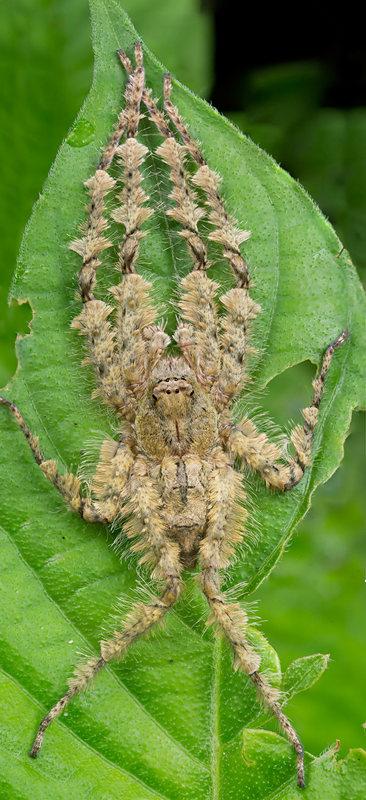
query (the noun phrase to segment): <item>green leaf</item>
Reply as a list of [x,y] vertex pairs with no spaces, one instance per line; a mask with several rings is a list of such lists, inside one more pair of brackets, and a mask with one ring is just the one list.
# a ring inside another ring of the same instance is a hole
[[288,150],[286,162],[291,171],[295,173],[317,200],[328,217],[336,227],[345,245],[349,249],[356,264],[361,270],[364,278],[366,266],[366,241],[364,224],[366,201],[366,169],[362,146],[366,132],[366,109],[360,108],[347,111],[332,109],[323,109],[309,117],[293,137]]
[[153,48],[163,63],[182,81],[201,96],[207,97],[211,88],[212,76],[213,33],[211,15],[205,5],[198,0],[159,0],[159,3],[153,3],[148,0],[126,0],[123,5],[125,9],[132,19],[136,28],[148,47]]
[[328,666],[329,660],[329,655],[315,654],[297,659],[291,663],[284,674],[281,688],[286,694],[289,699],[293,695],[311,688],[314,684],[321,676]]
[[[92,51],[90,43],[87,0],[19,0],[15,3],[7,0],[0,5],[0,154],[2,165],[0,208],[0,386],[9,379],[16,366],[14,343],[16,332],[26,330],[30,316],[28,308],[15,305],[8,306],[7,296],[23,228],[39,193],[62,137],[72,121],[89,87],[92,63]],[[78,33],[75,47],[75,29]]]
[[[187,800],[250,798],[256,785],[261,797],[278,791],[280,797],[297,796],[293,753],[285,740],[268,731],[250,732],[262,712],[247,677],[233,672],[229,647],[204,626],[207,610],[193,576],[187,576],[187,591],[162,631],[133,648],[123,662],[106,668],[89,691],[76,699],[49,731],[40,758],[34,763],[26,756],[39,718],[63,691],[79,652],[96,651],[102,628],[118,597],[132,601],[140,580],[132,566],[116,559],[105,530],[87,525],[69,513],[34,463],[21,434],[5,414],[1,412],[1,616],[0,627],[2,774],[4,796],[75,798],[114,796],[146,800],[151,797]],[[347,325],[352,336],[332,364],[316,439],[315,464],[296,490],[286,497],[270,494],[254,483],[258,535],[250,551],[241,553],[226,582],[245,581],[244,595],[254,589],[274,566],[309,503],[311,492],[335,470],[340,460],[352,410],[362,402],[362,317],[364,302],[354,270],[334,232],[302,190],[277,165],[213,110],[177,83],[173,95],[194,136],[199,139],[210,164],[222,174],[224,198],[241,223],[254,231],[245,251],[255,280],[255,296],[264,309],[253,336],[260,352],[253,381],[253,393],[292,364],[308,359],[317,364],[327,343]],[[78,308],[74,293],[77,259],[67,248],[84,214],[83,181],[94,171],[101,143],[107,138],[121,101],[122,76],[114,54],[118,46],[131,51],[137,35],[126,15],[115,1],[91,0],[95,59],[94,83],[72,131],[60,151],[25,234],[13,290],[15,298],[29,300],[33,311],[32,333],[18,342],[19,370],[5,393],[18,403],[48,456],[57,458],[60,466],[76,467],[89,436],[113,433],[113,419],[90,396],[92,376],[79,368],[81,347],[69,325]],[[142,247],[141,273],[154,277],[156,296],[163,306],[170,298],[178,276],[189,268],[188,256],[160,210]],[[250,632],[275,685],[281,684],[279,657],[255,628]],[[158,205],[166,188],[160,164],[152,157],[146,177],[149,192]],[[146,50],[147,82],[160,95],[163,68]],[[307,796],[323,800],[312,788],[318,779],[318,759],[311,762]],[[229,272],[217,256],[213,275],[227,285]],[[141,133],[153,149],[159,139],[146,120]],[[101,273],[101,289],[113,278],[113,264]],[[243,757],[244,752],[258,757],[248,775]],[[339,778],[329,773],[329,786],[339,785]]]

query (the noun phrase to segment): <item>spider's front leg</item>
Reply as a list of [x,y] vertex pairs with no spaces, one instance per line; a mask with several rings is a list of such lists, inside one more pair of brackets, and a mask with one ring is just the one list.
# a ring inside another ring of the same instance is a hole
[[243,529],[243,509],[240,501],[243,501],[240,476],[221,458],[222,463],[216,463],[209,481],[209,495],[210,510],[206,533],[200,547],[201,585],[212,612],[213,619],[226,636],[233,648],[236,667],[241,669],[248,676],[255,686],[262,702],[276,718],[295,751],[297,762],[297,782],[300,787],[304,787],[304,753],[302,744],[293,726],[282,710],[277,689],[269,684],[264,674],[260,673],[260,657],[251,646],[246,635],[247,619],[245,612],[238,603],[229,603],[221,589],[220,571],[227,566],[231,552]]
[[305,469],[310,465],[313,440],[326,378],[335,350],[341,346],[348,338],[348,331],[343,331],[337,339],[329,345],[326,351],[318,374],[313,383],[313,396],[311,406],[303,409],[302,413],[305,420],[303,426],[296,425],[289,438],[295,448],[295,458],[283,457],[280,448],[269,440],[266,434],[259,432],[251,420],[245,419],[236,426],[232,425],[224,426],[222,433],[223,443],[233,459],[238,458],[251,469],[257,471],[269,487],[283,491],[289,490],[296,486],[303,476]]
[[130,476],[129,487],[130,500],[125,509],[126,513],[133,511],[137,518],[137,526],[128,532],[132,535],[139,535],[139,545],[134,550],[145,551],[141,561],[148,562],[154,566],[153,576],[163,583],[164,589],[160,597],[152,598],[149,603],[135,603],[120,628],[116,630],[111,638],[100,643],[100,655],[93,658],[77,667],[66,692],[49,711],[41,722],[30,753],[31,757],[36,758],[42,745],[45,731],[49,726],[63,711],[72,698],[84,690],[95,675],[111,661],[123,657],[131,644],[148,631],[156,624],[162,621],[166,614],[178,599],[182,589],[180,553],[178,544],[169,539],[160,512],[162,501],[155,485],[149,476],[145,459],[140,456],[136,460]]
[[[126,106],[120,116],[117,127],[102,155],[99,167],[93,177],[85,183],[90,195],[89,213],[85,236],[70,245],[82,258],[82,265],[79,274],[79,290],[83,305],[82,311],[73,321],[72,326],[86,337],[89,353],[84,363],[93,365],[100,386],[95,394],[100,396],[121,415],[133,420],[136,406],[136,393],[144,382],[146,373],[160,356],[169,340],[162,330],[155,324],[156,312],[149,297],[150,284],[135,273],[140,241],[145,234],[142,227],[152,214],[152,210],[145,205],[148,198],[142,187],[142,165],[148,151],[136,138],[140,119],[140,106],[144,83],[144,72],[141,46],[138,42],[135,49],[136,65],[129,78],[125,92]],[[112,245],[105,235],[108,224],[105,214],[106,196],[117,183],[106,171],[115,155],[121,172],[122,189],[117,196],[120,204],[112,213],[113,220],[124,226],[124,234],[119,246],[118,266],[122,274],[121,284],[110,289],[118,305],[116,325],[111,325],[110,318],[114,311],[113,306],[95,298],[96,272],[100,265],[100,253]],[[124,132],[127,137],[123,144],[118,144]]]

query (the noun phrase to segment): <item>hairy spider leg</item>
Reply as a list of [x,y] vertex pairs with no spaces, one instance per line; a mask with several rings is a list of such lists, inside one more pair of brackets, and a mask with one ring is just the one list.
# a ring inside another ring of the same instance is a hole
[[[176,205],[167,212],[183,226],[182,234],[190,248],[195,270],[209,267],[206,248],[198,233],[197,222],[203,217],[203,211],[197,204],[197,197],[190,187],[190,182],[204,191],[208,212],[208,220],[215,227],[209,238],[221,244],[224,256],[228,261],[237,279],[238,286],[223,295],[221,301],[226,309],[226,316],[222,318],[220,333],[216,311],[211,312],[212,305],[208,299],[217,285],[207,277],[192,274],[182,281],[183,298],[180,306],[182,312],[182,321],[178,326],[175,337],[188,363],[197,370],[201,380],[206,386],[213,384],[212,393],[217,408],[221,411],[243,387],[245,379],[245,366],[247,358],[251,351],[248,333],[251,322],[260,311],[260,306],[249,297],[249,275],[247,266],[240,252],[240,244],[250,237],[250,233],[239,229],[235,221],[227,213],[219,191],[221,177],[208,167],[198,146],[191,136],[170,99],[171,87],[170,75],[166,75],[164,81],[164,107],[170,119],[179,132],[184,142],[184,147],[173,138],[164,114],[159,109],[149,90],[144,90],[142,97],[151,119],[165,140],[156,151],[170,167],[173,186],[172,198]],[[193,177],[189,176],[185,166],[187,151],[200,167]],[[123,51],[118,51],[119,57],[128,74],[132,69],[130,61]]]
[[[24,418],[16,405],[0,395],[0,404],[8,408],[26,439],[36,461],[46,478],[52,483],[62,496],[69,507],[89,522],[110,523],[120,510],[125,498],[125,491],[133,458],[130,448],[123,442],[112,442],[108,439],[103,443],[92,489],[96,495],[96,500],[83,496],[81,492],[81,481],[76,475],[70,472],[62,474],[58,471],[56,461],[45,459],[39,444],[39,440],[30,430]],[[101,476],[106,474],[108,469],[107,480],[101,482]],[[109,487],[105,490],[105,485]]]
[[243,491],[239,474],[223,459],[222,464],[213,470],[209,485],[210,514],[206,534],[200,545],[201,586],[212,612],[212,619],[225,634],[234,651],[234,665],[248,675],[256,687],[260,699],[278,721],[282,730],[292,745],[296,753],[298,786],[304,787],[304,754],[301,742],[293,726],[281,709],[278,690],[270,685],[265,675],[260,670],[260,657],[250,644],[246,633],[247,617],[245,612],[238,603],[229,603],[221,589],[220,571],[227,566],[234,547],[243,535]]
[[292,431],[289,438],[295,450],[294,458],[284,456],[280,448],[269,440],[265,433],[259,432],[252,421],[247,418],[237,425],[228,424],[222,431],[224,445],[233,458],[239,458],[242,463],[258,473],[269,487],[283,491],[289,490],[296,486],[303,476],[305,470],[311,463],[312,450],[315,430],[319,415],[319,410],[324,391],[325,379],[331,364],[334,353],[347,339],[349,335],[346,329],[330,344],[326,350],[317,376],[313,382],[313,393],[312,402],[310,406],[302,410],[304,421],[303,425],[296,425]]
[[182,587],[180,555],[179,545],[168,538],[160,511],[161,499],[148,473],[146,460],[142,456],[136,461],[131,473],[129,492],[129,505],[126,509],[126,514],[129,508],[137,517],[137,528],[135,521],[134,528],[129,530],[129,535],[134,536],[138,530],[142,537],[136,550],[145,550],[141,562],[148,562],[154,566],[154,575],[165,587],[161,596],[154,598],[148,603],[136,603],[131,609],[120,630],[116,630],[111,638],[100,643],[100,655],[91,659],[77,667],[70,681],[68,690],[49,711],[40,723],[30,754],[35,759],[42,745],[45,731],[49,726],[63,711],[72,698],[85,689],[96,674],[111,661],[123,657],[130,645],[163,619],[169,610],[179,598]]
[[[140,108],[145,79],[141,43],[135,45],[136,67],[131,73],[125,91],[126,106],[124,112],[126,140],[122,145],[115,143],[114,150],[122,175],[122,189],[117,196],[120,203],[111,216],[119,224],[124,226],[124,234],[119,246],[117,267],[122,273],[122,281],[110,290],[117,304],[115,327],[110,325],[109,318],[114,308],[102,301],[87,297],[82,311],[72,323],[87,339],[90,355],[83,363],[93,363],[100,385],[93,396],[99,395],[129,421],[133,421],[138,400],[145,388],[146,377],[165,349],[170,339],[155,322],[157,314],[150,297],[150,283],[135,272],[141,238],[146,234],[141,228],[153,212],[145,204],[148,198],[142,187],[142,166],[148,150],[136,137],[141,116]],[[80,253],[82,247],[71,245]]]
[[[227,602],[224,593],[220,591],[220,573],[218,569],[210,567],[208,562],[206,566],[202,565],[202,588],[211,609],[215,621],[224,633],[233,648],[236,668],[240,668],[250,679],[254,683],[259,697],[263,703],[276,718],[282,730],[295,750],[297,762],[297,780],[299,787],[304,788],[304,750],[296,730],[282,710],[276,688],[269,684],[264,674],[259,671],[260,657],[251,646],[245,634],[246,616],[239,604],[231,604]],[[209,558],[207,554],[207,562]]]
[[221,330],[218,337],[218,342],[221,354],[219,376],[214,383],[211,394],[219,411],[224,410],[243,387],[246,378],[245,371],[247,360],[252,350],[249,345],[249,331],[251,322],[261,311],[260,306],[252,300],[249,294],[250,282],[248,267],[240,251],[240,245],[250,237],[250,232],[239,228],[236,221],[227,212],[220,191],[221,178],[216,172],[209,168],[198,146],[189,133],[176,108],[171,101],[171,78],[168,73],[164,79],[164,107],[168,116],[180,134],[188,151],[198,165],[198,169],[191,179],[192,184],[204,193],[209,223],[214,227],[208,238],[222,246],[224,256],[236,277],[237,287],[226,292],[220,299],[226,310],[226,315],[221,318]]
[[171,100],[172,81],[169,72],[164,77],[164,107],[168,116],[180,134],[187,149],[199,167],[191,181],[204,192],[206,199],[206,205],[209,211],[208,218],[214,228],[208,238],[222,245],[224,255],[228,260],[237,279],[238,285],[248,289],[250,283],[247,265],[240,251],[240,245],[250,237],[250,232],[238,229],[236,221],[231,218],[227,212],[219,191],[221,177],[209,168],[198,145],[191,136],[179,114],[178,110]]
[[36,758],[42,745],[45,731],[49,726],[63,711],[67,705],[75,696],[85,689],[97,673],[112,660],[122,657],[130,646],[141,636],[151,629],[154,625],[162,621],[165,615],[177,600],[181,590],[181,581],[179,577],[167,579],[165,592],[159,597],[146,604],[138,603],[131,610],[120,631],[116,631],[111,639],[101,642],[101,655],[92,659],[76,668],[74,675],[69,683],[69,688],[45,716],[40,723],[30,754],[31,758]]

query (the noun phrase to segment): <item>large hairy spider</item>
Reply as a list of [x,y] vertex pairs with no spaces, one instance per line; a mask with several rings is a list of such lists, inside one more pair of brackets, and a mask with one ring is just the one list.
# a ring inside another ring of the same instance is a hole
[[[247,641],[247,615],[238,603],[230,603],[220,588],[222,574],[243,534],[246,515],[241,465],[258,472],[268,487],[284,492],[297,485],[310,462],[312,442],[326,375],[335,349],[347,339],[346,330],[327,348],[318,376],[314,379],[312,405],[303,410],[304,423],[295,427],[290,436],[295,455],[289,456],[246,418],[234,426],[229,408],[244,386],[250,324],[261,309],[250,297],[248,268],[239,248],[250,232],[241,230],[227,213],[220,192],[220,176],[211,170],[170,99],[171,83],[169,74],[164,79],[164,112],[160,111],[145,83],[141,44],[135,44],[135,69],[124,52],[118,54],[129,76],[125,94],[125,106],[93,176],[85,183],[90,199],[85,235],[70,245],[83,259],[78,282],[83,308],[72,324],[86,338],[89,354],[87,361],[95,367],[100,396],[124,421],[118,441],[105,440],[89,494],[82,493],[80,479],[72,473],[59,474],[55,461],[46,459],[16,405],[1,396],[0,403],[8,407],[28,441],[38,465],[75,512],[88,522],[111,523],[122,516],[128,519],[123,530],[133,539],[132,550],[141,554],[140,562],[150,566],[153,578],[163,585],[162,595],[145,603],[137,603],[111,639],[101,642],[100,655],[77,667],[66,692],[41,721],[30,755],[35,758],[40,750],[46,728],[109,661],[122,657],[133,642],[163,618],[182,592],[182,570],[199,564],[201,586],[214,620],[232,644],[236,666],[249,676],[265,706],[274,715],[296,752],[298,786],[304,786],[303,748],[295,729],[282,711],[279,694],[261,671],[260,657]],[[192,259],[192,270],[180,281],[180,320],[174,335],[176,355],[166,354],[171,339],[156,322],[157,314],[151,298],[151,284],[136,272],[140,239],[144,236],[143,225],[153,212],[143,188],[141,168],[148,149],[137,139],[142,102],[163,140],[155,152],[170,168],[172,206],[165,212],[177,222]],[[120,169],[122,188],[116,196],[119,203],[111,215],[125,230],[117,251],[121,281],[111,289],[115,307],[93,297],[102,252],[112,245],[107,236],[106,197],[115,187],[117,181],[107,172],[115,158]],[[220,245],[236,279],[236,285],[219,298],[225,313],[219,316],[215,298],[219,286],[208,276],[207,246],[199,231],[199,221],[206,216],[212,230],[208,238]]]

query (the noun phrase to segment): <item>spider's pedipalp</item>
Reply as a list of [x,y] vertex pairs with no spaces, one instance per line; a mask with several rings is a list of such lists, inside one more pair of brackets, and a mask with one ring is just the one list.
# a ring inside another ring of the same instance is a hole
[[181,312],[181,321],[178,325],[175,335],[175,339],[179,345],[185,359],[195,371],[199,380],[209,389],[217,379],[220,371],[221,356],[219,344],[219,320],[215,297],[219,286],[204,273],[200,271],[193,271],[181,280],[181,295],[178,305]]

